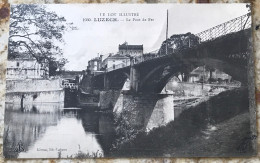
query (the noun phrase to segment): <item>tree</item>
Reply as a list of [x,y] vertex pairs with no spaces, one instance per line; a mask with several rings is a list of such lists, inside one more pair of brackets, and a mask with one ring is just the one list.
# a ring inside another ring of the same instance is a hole
[[8,59],[22,58],[24,54],[32,58],[35,58],[38,62],[43,64],[46,60],[49,65],[49,75],[55,75],[55,71],[62,68],[68,61],[63,56],[63,52],[59,45],[64,44],[63,35],[65,31],[77,29],[73,25],[73,23],[67,23],[65,18],[58,16],[54,11],[49,11],[45,5],[14,5],[11,9],[10,25],[9,40],[9,50]]
[[186,48],[190,48],[198,45],[199,43],[199,37],[189,32],[190,33],[183,34],[179,34],[173,35],[162,43],[161,47],[159,51],[159,54],[164,55],[166,54],[166,41],[167,43],[167,50],[168,54],[172,53],[176,50],[181,50]]

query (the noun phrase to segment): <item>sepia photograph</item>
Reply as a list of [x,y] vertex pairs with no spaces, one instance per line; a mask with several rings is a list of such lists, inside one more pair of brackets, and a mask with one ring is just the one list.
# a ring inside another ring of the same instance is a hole
[[254,61],[252,43],[252,34],[251,5],[244,3],[239,4],[102,4],[23,4],[11,5],[6,80],[3,152],[5,158],[124,158],[179,157],[247,157],[256,155],[256,118],[254,71]]

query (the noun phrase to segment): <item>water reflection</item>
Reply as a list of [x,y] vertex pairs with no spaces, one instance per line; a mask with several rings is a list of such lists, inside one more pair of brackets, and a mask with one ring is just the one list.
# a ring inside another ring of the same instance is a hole
[[114,127],[113,118],[112,114],[108,114],[92,113],[91,114],[88,112],[80,111],[80,114],[79,114],[82,120],[82,126],[83,126],[86,133],[95,133],[96,135],[97,140],[103,149],[104,155],[109,156],[109,150],[112,146],[112,141],[114,140],[115,136],[115,132]]
[[93,112],[89,112],[76,108],[64,108],[55,104],[42,104],[36,105],[26,106],[22,109],[13,104],[6,104],[4,146],[4,154],[6,158],[47,158],[86,157],[102,157],[108,154],[109,149],[111,146],[114,136],[113,118],[111,116]]

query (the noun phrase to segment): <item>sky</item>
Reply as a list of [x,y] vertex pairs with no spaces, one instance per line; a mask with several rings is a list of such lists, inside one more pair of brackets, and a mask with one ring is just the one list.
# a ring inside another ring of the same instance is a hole
[[[89,60],[101,54],[107,57],[109,53],[114,53],[118,52],[118,45],[123,43],[126,41],[130,45],[144,45],[144,52],[150,52],[159,49],[161,44],[166,39],[167,9],[168,11],[168,37],[174,34],[183,34],[189,32],[196,34],[203,31],[232,19],[248,13],[248,9],[245,4],[161,4],[92,4],[48,5],[47,9],[54,11],[60,16],[64,16],[67,22],[72,22],[79,29],[73,31],[65,32],[64,37],[65,45],[63,45],[64,55],[69,61],[64,68],[67,70],[85,70]],[[117,18],[118,21],[112,21],[100,22],[94,21],[94,18]],[[134,16],[129,15],[125,16],[119,16],[119,14],[123,15],[132,13],[139,14]],[[154,20],[152,21],[148,21],[149,18]],[[92,21],[82,21],[90,19]],[[139,21],[135,21],[138,19],[142,19]],[[146,21],[141,21],[145,18]]]

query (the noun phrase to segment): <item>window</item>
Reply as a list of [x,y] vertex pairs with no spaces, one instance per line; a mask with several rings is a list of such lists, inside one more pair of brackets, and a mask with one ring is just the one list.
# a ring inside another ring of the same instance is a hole
[[17,62],[16,66],[19,67],[19,62]]

